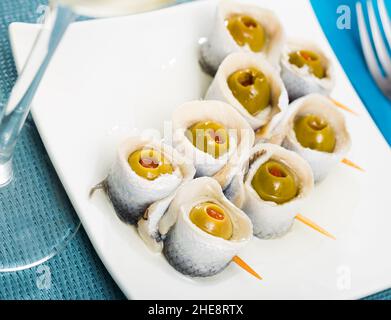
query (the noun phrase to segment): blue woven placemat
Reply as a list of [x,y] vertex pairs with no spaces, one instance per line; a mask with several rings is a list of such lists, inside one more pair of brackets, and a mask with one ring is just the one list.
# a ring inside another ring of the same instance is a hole
[[[0,274],[0,299],[121,299],[125,298],[104,267],[95,252],[85,232],[82,228],[73,240],[68,244],[67,248],[42,266],[19,272],[6,274]],[[0,0],[0,92],[5,93],[0,99],[6,99],[16,79],[16,72],[9,43],[8,32],[8,25],[15,21],[34,22],[41,13],[39,6],[47,2],[43,0]],[[36,193],[46,192],[48,198],[53,198],[53,203],[60,202],[62,209],[74,213],[73,209],[60,183],[54,170],[47,159],[46,153],[33,122],[30,118],[23,130],[21,138],[18,144],[18,152],[24,160],[25,169],[28,170],[31,165],[28,160],[29,155],[37,155],[47,173],[41,177],[42,181],[36,184]],[[391,299],[391,289],[369,297],[367,299]],[[327,17],[330,13],[321,8],[316,8],[320,16]],[[50,287],[41,281],[44,274],[50,276]],[[43,186],[48,185],[48,176],[53,190],[49,189],[43,190]],[[313,2],[328,2],[324,0],[313,0]],[[26,201],[34,201],[34,199],[26,199]],[[50,210],[57,210],[53,206]]]

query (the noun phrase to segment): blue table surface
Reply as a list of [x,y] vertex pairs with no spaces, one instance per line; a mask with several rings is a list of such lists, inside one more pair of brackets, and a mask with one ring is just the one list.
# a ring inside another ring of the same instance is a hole
[[[47,262],[44,266],[51,273],[51,286],[46,289],[39,289],[37,283],[42,270],[35,268],[19,272],[6,274],[0,274],[0,299],[121,299],[125,298],[104,267],[95,252],[84,230],[80,230],[76,236],[69,244],[65,250]],[[350,79],[387,141],[391,143],[391,105],[382,95],[367,72],[360,48],[355,17],[354,0],[312,0],[311,2],[330,42]],[[0,5],[0,92],[5,100],[16,79],[16,72],[10,47],[7,29],[10,23],[16,21],[35,22],[42,11],[40,5],[47,3],[43,0],[1,0]],[[45,154],[44,148],[32,120],[28,119],[28,124],[23,131],[19,152],[27,154],[32,151],[38,154]],[[351,30],[340,30],[336,27],[337,9],[342,4],[347,5],[351,8],[352,20]],[[391,299],[391,289],[369,297],[367,299]],[[59,181],[57,181],[68,210],[73,210]],[[54,169],[49,167],[50,175],[56,176]],[[23,143],[24,140],[30,141],[35,143]]]

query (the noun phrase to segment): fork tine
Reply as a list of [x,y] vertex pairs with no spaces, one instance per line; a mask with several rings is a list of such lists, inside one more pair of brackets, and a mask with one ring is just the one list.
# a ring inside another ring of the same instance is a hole
[[368,0],[367,3],[368,13],[371,31],[372,31],[372,36],[375,46],[376,51],[382,66],[387,75],[391,75],[391,59],[389,55],[385,45],[383,39],[377,20],[374,9],[372,1]]
[[389,45],[391,48],[391,24],[390,19],[387,12],[385,5],[384,0],[378,0],[378,5],[379,13],[381,20],[384,32]]
[[366,26],[363,13],[362,5],[359,1],[356,4],[356,11],[358,23],[359,32],[363,51],[366,62],[371,73],[376,82],[381,86],[383,85],[383,78],[375,57],[374,51],[373,51],[369,36]]

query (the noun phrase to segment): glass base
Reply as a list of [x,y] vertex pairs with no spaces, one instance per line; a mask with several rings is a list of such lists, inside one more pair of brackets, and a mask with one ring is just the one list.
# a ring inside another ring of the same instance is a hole
[[9,160],[9,161],[3,164],[0,163],[0,188],[4,187],[10,183],[13,177],[12,160]]
[[46,261],[61,251],[77,232],[80,225],[80,222],[73,209],[51,164],[34,125],[28,121],[22,131],[13,160],[13,178],[9,183],[0,187],[0,272],[13,272],[33,267]]

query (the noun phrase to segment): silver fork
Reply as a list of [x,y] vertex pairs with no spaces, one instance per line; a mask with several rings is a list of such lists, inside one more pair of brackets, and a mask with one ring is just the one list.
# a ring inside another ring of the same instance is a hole
[[[377,84],[384,94],[386,96],[391,100],[391,58],[388,53],[375,13],[372,0],[368,0],[366,4],[367,6],[370,28],[375,48],[373,49],[369,33],[365,22],[363,10],[361,2],[356,2],[356,11],[357,15],[359,32],[363,51],[369,70]],[[391,47],[391,23],[383,0],[377,0],[380,18],[387,42]],[[384,75],[383,75],[376,58],[376,54],[384,71]]]

